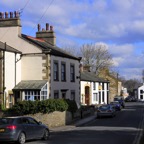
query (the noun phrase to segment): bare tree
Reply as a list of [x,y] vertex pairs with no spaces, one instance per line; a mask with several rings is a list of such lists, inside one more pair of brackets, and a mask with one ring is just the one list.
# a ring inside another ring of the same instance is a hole
[[141,84],[140,80],[136,79],[130,79],[128,80],[123,80],[122,83],[123,81],[123,86],[127,88],[129,94],[133,96],[134,95],[134,91],[133,90],[138,88]]
[[99,44],[85,44],[81,47],[82,61],[84,65],[89,65],[92,69],[92,71],[96,73],[97,74],[98,74],[100,70],[104,68],[108,68],[109,69],[111,65],[112,67],[113,62],[112,61],[112,57],[110,53],[109,53],[106,45],[105,44],[101,44],[101,43]]

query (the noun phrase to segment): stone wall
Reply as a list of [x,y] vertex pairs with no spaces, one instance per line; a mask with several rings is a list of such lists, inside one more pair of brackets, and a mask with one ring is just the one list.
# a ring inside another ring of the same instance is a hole
[[[49,128],[61,126],[65,125],[70,124],[74,121],[78,119],[84,118],[85,117],[89,115],[93,115],[95,110],[93,109],[95,108],[89,108],[89,109],[81,111],[79,110],[75,113],[74,114],[72,118],[72,113],[67,111],[62,112],[56,111],[48,114],[44,114],[40,113],[34,114],[25,115],[25,116],[29,116],[34,118],[38,121],[40,121],[44,124],[48,126]],[[7,114],[5,115],[1,110],[0,112],[0,117],[14,116],[16,115],[11,114]]]
[[30,116],[34,118],[38,121],[40,121],[44,124],[50,127],[56,127],[68,124],[72,122],[72,116],[70,112],[65,111],[63,112],[55,111],[55,112],[47,114],[43,114],[41,113],[33,114],[33,115],[31,114],[26,116]]

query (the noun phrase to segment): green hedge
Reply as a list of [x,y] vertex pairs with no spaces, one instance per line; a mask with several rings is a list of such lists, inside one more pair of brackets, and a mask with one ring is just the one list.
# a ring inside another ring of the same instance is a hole
[[40,113],[38,112],[43,113],[50,113],[56,111],[67,111],[65,110],[72,112],[72,113],[76,112],[77,108],[76,102],[68,99],[46,99],[48,100],[38,101],[22,101],[18,102],[14,105],[13,106],[13,107],[5,111],[5,113],[11,113],[13,115],[20,115],[31,114]]

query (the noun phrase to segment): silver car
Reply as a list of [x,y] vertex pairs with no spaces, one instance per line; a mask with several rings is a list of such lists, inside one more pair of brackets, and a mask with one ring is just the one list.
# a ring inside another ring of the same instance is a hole
[[109,116],[110,117],[114,117],[116,115],[116,111],[114,107],[111,105],[108,104],[100,106],[97,110],[97,118]]
[[21,116],[19,117],[8,117],[0,118],[0,141],[7,141],[18,142],[20,144],[24,144],[26,140],[35,139],[42,139],[46,140],[48,139],[50,135],[49,129],[45,124],[44,126],[41,122],[37,122],[34,118],[30,117]]

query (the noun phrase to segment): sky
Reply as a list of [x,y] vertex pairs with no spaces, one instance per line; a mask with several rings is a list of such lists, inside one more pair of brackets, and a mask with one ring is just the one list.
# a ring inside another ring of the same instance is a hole
[[112,56],[114,64],[113,69],[122,77],[126,79],[135,79],[142,80],[142,71],[144,68],[144,4],[143,0],[21,0],[0,0],[0,12],[10,12],[19,11],[20,13],[22,28],[22,33],[28,35],[34,36],[37,31],[37,24],[41,24],[41,28],[45,28],[45,24],[48,23],[53,26],[56,34],[56,45],[61,48],[72,47],[76,49],[76,51],[84,44],[94,44],[101,43],[107,46],[109,52]]

